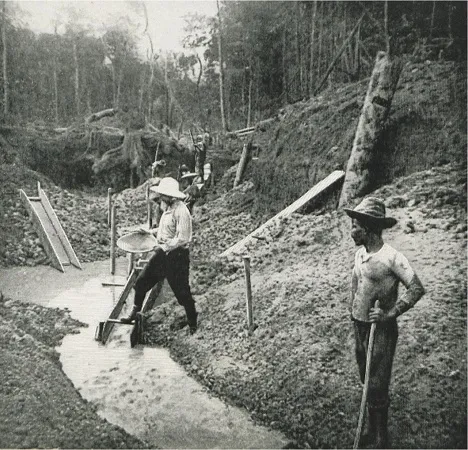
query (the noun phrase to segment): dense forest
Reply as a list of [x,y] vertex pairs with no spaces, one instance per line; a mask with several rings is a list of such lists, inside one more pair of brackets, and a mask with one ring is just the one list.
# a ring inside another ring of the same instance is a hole
[[[268,117],[281,106],[320,94],[324,89],[369,77],[377,51],[385,50],[392,55],[410,55],[414,60],[466,58],[466,3],[449,1],[343,2],[313,0],[291,2],[261,1],[218,1],[218,15],[210,17],[194,14],[186,18],[184,53],[158,52],[145,31],[148,19],[144,2],[128,2],[128,8],[141,19],[138,26],[126,17],[99,30],[82,26],[72,1],[67,8],[68,17],[57,23],[55,34],[35,33],[22,24],[21,3],[2,1],[1,22],[2,77],[1,82],[1,121],[5,124],[50,124],[63,128],[95,112],[110,108],[135,112],[148,123],[181,131],[186,127],[225,131],[242,128]],[[143,39],[150,43],[145,57],[138,50],[138,42]]]

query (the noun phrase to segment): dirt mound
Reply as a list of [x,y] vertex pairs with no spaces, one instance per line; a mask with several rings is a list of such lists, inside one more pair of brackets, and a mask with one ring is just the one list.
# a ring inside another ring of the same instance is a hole
[[136,438],[130,436],[121,429],[110,424],[98,416],[93,406],[83,400],[61,369],[58,353],[53,348],[58,345],[65,334],[75,331],[82,324],[70,318],[67,312],[8,300],[0,295],[0,341],[2,349],[0,360],[0,369],[2,376],[0,391],[2,402],[0,421],[2,428],[0,435],[0,447],[5,448],[140,448],[145,445]]
[[[341,210],[316,216],[293,216],[282,223],[282,231],[269,241],[260,241],[250,249],[255,323],[259,326],[250,337],[246,332],[245,291],[241,257],[226,262],[214,259],[207,263],[194,264],[194,289],[200,314],[200,331],[192,337],[183,330],[175,333],[169,326],[183,312],[173,301],[155,309],[148,338],[150,342],[168,346],[175,357],[212,392],[248,410],[255,420],[282,430],[301,447],[343,448],[351,445],[356,425],[361,391],[353,350],[352,326],[349,317],[349,296],[350,274],[356,249],[351,239],[349,219]],[[400,318],[400,335],[393,377],[390,428],[394,448],[466,448],[466,278],[465,269],[466,227],[466,170],[447,165],[399,179],[374,193],[385,199],[390,214],[399,220],[398,225],[385,233],[385,240],[405,253],[413,264],[428,292],[415,308]],[[243,223],[244,216],[226,218],[231,223]],[[213,240],[216,230],[214,226],[208,229]],[[198,278],[204,270],[206,277]]]
[[[256,214],[271,214],[284,208],[335,169],[345,170],[352,146],[367,87],[369,80],[363,80],[358,83],[345,85],[324,92],[322,96],[285,107],[264,128],[260,127],[248,139],[261,148],[258,160],[251,164],[252,177],[256,193],[254,208]],[[373,173],[372,190],[398,177],[450,162],[466,160],[466,67],[452,62],[435,62],[427,61],[423,63],[407,63],[404,67],[393,101],[388,124],[380,142],[371,169]],[[242,150],[242,142],[238,140],[230,142],[226,151],[236,152],[237,161]]]

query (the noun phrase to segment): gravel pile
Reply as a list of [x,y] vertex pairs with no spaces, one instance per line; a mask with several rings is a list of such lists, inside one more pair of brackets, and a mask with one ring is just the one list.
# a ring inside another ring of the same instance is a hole
[[[246,408],[257,422],[282,430],[301,448],[345,448],[352,444],[357,420],[361,390],[353,354],[353,339],[348,306],[351,267],[356,249],[349,235],[351,221],[341,210],[316,216],[294,216],[278,224],[276,238],[260,242],[250,248],[255,323],[258,327],[249,335],[246,329],[245,285],[242,259],[238,256],[229,261],[214,259],[191,267],[195,274],[193,286],[200,315],[200,331],[193,336],[188,335],[186,328],[175,332],[170,325],[184,313],[174,301],[162,305],[154,311],[147,336],[149,343],[167,346],[178,361],[213,393],[236,405]],[[416,269],[428,293],[414,309],[400,318],[400,338],[394,370],[390,430],[395,448],[465,448],[466,440],[466,281],[464,252],[466,247],[466,170],[448,165],[400,179],[374,193],[384,198],[391,214],[399,220],[398,225],[385,233],[386,241],[405,253]],[[203,279],[198,274],[203,271],[207,274]]]

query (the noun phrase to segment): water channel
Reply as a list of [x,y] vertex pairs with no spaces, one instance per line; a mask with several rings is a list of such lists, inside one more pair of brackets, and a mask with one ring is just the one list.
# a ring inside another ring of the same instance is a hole
[[[69,308],[72,317],[90,326],[80,329],[80,333],[66,336],[58,349],[64,371],[83,397],[97,406],[98,414],[155,447],[164,448],[282,448],[288,440],[280,433],[254,424],[243,410],[229,406],[209,394],[204,387],[188,376],[182,368],[171,359],[167,349],[141,346],[131,349],[129,342],[130,327],[116,325],[109,342],[105,346],[94,340],[96,325],[107,317],[117,299],[122,287],[118,286],[106,287],[102,283],[110,280],[108,261],[83,264],[83,271],[69,267],[64,274],[50,267],[42,266],[30,268],[22,267],[0,270],[0,284],[3,294],[11,298],[27,302],[33,302],[49,307]],[[123,279],[126,271],[126,260],[119,260],[117,266],[117,274]]]

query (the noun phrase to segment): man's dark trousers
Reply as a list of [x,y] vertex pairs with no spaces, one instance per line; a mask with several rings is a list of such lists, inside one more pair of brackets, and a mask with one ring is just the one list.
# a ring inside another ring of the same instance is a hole
[[[393,362],[398,336],[398,327],[396,319],[391,321],[377,323],[374,339],[374,344],[370,370],[368,399],[368,403],[371,408],[383,408],[388,407],[389,399],[389,388]],[[362,322],[354,320],[355,333],[356,355],[361,380],[364,384],[367,351],[370,332],[371,327],[371,323]]]
[[178,248],[166,254],[161,248],[158,248],[138,277],[134,287],[135,292],[134,303],[135,307],[140,311],[147,292],[159,282],[166,278],[179,304],[185,308],[188,322],[190,326],[196,325],[197,314],[194,300],[191,293],[189,282],[189,267],[190,263],[189,254],[189,249],[185,248]]

